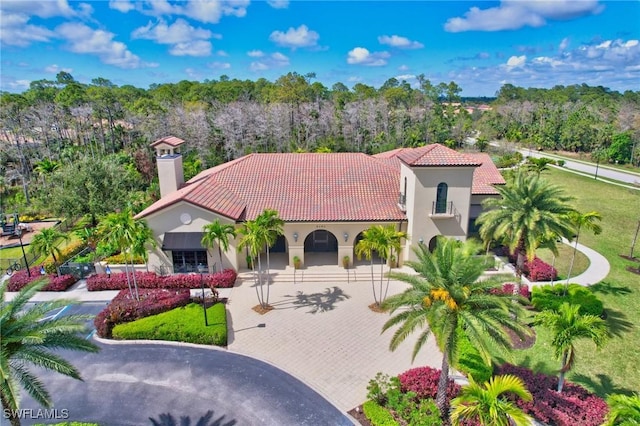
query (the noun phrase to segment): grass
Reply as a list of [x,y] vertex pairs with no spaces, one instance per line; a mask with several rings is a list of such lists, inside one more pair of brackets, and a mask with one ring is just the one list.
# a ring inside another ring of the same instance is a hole
[[[559,242],[557,246],[559,254],[554,260],[553,253],[548,249],[540,249],[536,251],[536,255],[541,259],[551,265],[552,263],[558,272],[558,280],[566,279],[573,254],[573,249],[572,247]],[[571,274],[572,276],[576,276],[584,272],[588,267],[590,263],[588,257],[578,251],[576,256]]]
[[225,346],[227,342],[227,328],[225,304],[219,303],[207,308],[207,314],[209,326],[205,326],[204,321],[202,306],[191,302],[189,305],[127,323],[116,325],[113,330],[113,338],[126,340],[137,339],[175,341],[209,345]]
[[[582,212],[595,210],[602,214],[602,233],[597,236],[584,232],[580,237],[580,242],[604,255],[610,263],[611,271],[603,282],[590,287],[603,302],[607,315],[607,321],[612,337],[601,350],[596,350],[591,341],[580,341],[576,346],[577,360],[574,369],[568,373],[568,380],[582,385],[604,398],[611,393],[629,393],[640,389],[640,370],[637,365],[637,350],[640,346],[640,276],[625,270],[632,263],[620,257],[620,253],[628,256],[637,224],[640,219],[640,191],[607,184],[588,178],[554,169],[544,174],[547,179],[566,189],[567,193],[575,197],[574,206]],[[537,326],[538,339],[532,348],[514,353],[516,363],[550,374],[557,374],[561,362],[554,358],[549,333]]]

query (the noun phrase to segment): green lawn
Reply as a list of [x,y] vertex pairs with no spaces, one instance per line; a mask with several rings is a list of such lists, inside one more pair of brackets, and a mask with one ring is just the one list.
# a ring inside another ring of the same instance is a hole
[[[563,243],[558,243],[558,249],[559,255],[555,259],[555,264],[553,253],[547,249],[540,249],[536,251],[536,255],[541,259],[549,264],[553,264],[558,272],[558,280],[566,279],[573,254],[573,248]],[[589,260],[585,255],[578,251],[576,255],[571,274],[573,276],[577,276],[586,270],[590,264]]]
[[224,303],[219,303],[207,308],[208,326],[205,326],[202,305],[193,303],[183,307],[177,308],[160,314],[151,316],[127,323],[116,325],[113,330],[113,338],[126,340],[135,339],[140,339],[174,341],[211,345],[223,346],[227,345],[227,333],[226,312]]
[[[602,350],[596,351],[594,345],[587,341],[578,343],[576,367],[567,375],[569,380],[581,384],[602,396],[612,393],[625,393],[640,390],[640,375],[637,352],[640,347],[640,276],[625,270],[631,262],[621,258],[620,254],[628,254],[640,215],[640,191],[610,185],[560,170],[552,170],[545,173],[547,179],[566,188],[567,193],[575,197],[575,206],[582,212],[595,210],[601,213],[603,232],[598,236],[585,232],[580,237],[580,242],[604,255],[611,263],[611,272],[603,282],[591,287],[604,304],[612,337]],[[549,373],[556,373],[560,363],[554,358],[548,333],[538,327],[538,339],[533,348],[515,353],[515,362]],[[640,256],[640,246],[635,255]]]

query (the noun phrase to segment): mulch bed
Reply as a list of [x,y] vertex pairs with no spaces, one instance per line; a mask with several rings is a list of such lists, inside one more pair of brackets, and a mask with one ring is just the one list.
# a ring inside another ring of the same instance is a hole
[[263,315],[269,312],[274,309],[274,307],[270,305],[268,305],[265,307],[264,307],[260,305],[257,305],[252,308],[255,312],[256,312],[261,315]]
[[372,304],[368,306],[371,311],[378,313],[382,313],[386,312],[386,311],[380,308],[380,306],[375,303]]
[[360,425],[367,426],[371,426],[370,422],[366,417],[363,412],[362,405],[359,405],[359,406],[349,411],[348,410],[348,414],[356,420]]

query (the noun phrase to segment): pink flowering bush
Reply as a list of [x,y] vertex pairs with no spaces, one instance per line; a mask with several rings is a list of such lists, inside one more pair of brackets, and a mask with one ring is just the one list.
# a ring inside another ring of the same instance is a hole
[[535,282],[540,281],[549,281],[557,279],[557,270],[553,267],[537,257],[535,257],[533,261],[527,261],[525,265],[525,272],[530,280]]
[[536,373],[526,368],[505,364],[497,369],[495,375],[512,374],[521,378],[532,395],[534,400],[528,402],[518,399],[514,399],[517,405],[526,413],[546,424],[561,426],[598,426],[602,424],[608,411],[608,406],[604,400],[580,386],[569,382],[565,382],[562,393],[557,392],[558,377],[554,376],[548,376],[540,373]]
[[[30,278],[26,269],[13,273],[9,280],[7,291],[19,291],[28,284],[43,277],[40,272],[40,267],[32,267],[29,271],[31,275]],[[50,282],[41,290],[43,291],[56,291],[58,292],[65,291],[78,281],[73,275],[64,275],[60,276],[48,275],[44,277]]]
[[[159,276],[152,272],[135,272],[135,275],[138,288],[149,289],[175,289],[179,288],[190,289],[201,287],[201,280],[204,280],[204,285],[212,289],[217,288],[228,288],[233,287],[237,277],[237,273],[232,269],[227,269],[213,274],[204,274],[201,278],[200,274],[177,274],[165,276]],[[127,279],[125,273],[116,273],[109,276],[105,275],[93,275],[87,278],[87,287],[88,291],[117,290],[128,289]],[[133,280],[131,274],[129,274],[131,282]]]
[[[408,370],[398,376],[401,386],[401,391],[406,393],[410,391],[416,393],[417,397],[422,399],[429,398],[433,399],[436,397],[439,379],[441,370],[436,369],[429,367],[420,367]],[[455,384],[453,380],[449,379],[447,389],[447,397],[449,400],[457,396],[460,390],[460,386]]]
[[[106,338],[112,338],[111,334],[114,326],[118,324],[127,322],[168,311],[188,304],[190,300],[190,293],[188,289],[139,289],[139,301],[135,300],[128,289],[120,291],[107,307],[95,317],[94,322],[98,336]],[[216,296],[215,290],[213,295]]]

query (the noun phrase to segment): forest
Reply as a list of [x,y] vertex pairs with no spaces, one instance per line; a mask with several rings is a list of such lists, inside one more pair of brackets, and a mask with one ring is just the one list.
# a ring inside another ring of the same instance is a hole
[[441,143],[453,148],[472,149],[465,144],[472,136],[476,141],[474,149],[488,149],[488,141],[501,140],[525,147],[584,153],[599,161],[640,165],[640,91],[615,92],[601,86],[594,87],[586,85],[557,86],[550,89],[522,88],[506,83],[493,98],[461,98],[462,88],[454,82],[434,84],[423,75],[418,76],[417,85],[391,78],[378,88],[359,83],[350,88],[338,82],[330,88],[315,80],[315,74],[287,73],[273,82],[261,78],[255,81],[231,79],[222,75],[219,80],[183,81],[173,84],[152,84],[148,89],[116,85],[104,78],[95,78],[88,84],[79,83],[70,73],[59,72],[54,80],[35,80],[24,93],[0,92],[0,212],[19,211],[22,216],[54,215],[69,218],[90,215],[93,219],[128,205],[137,212],[158,198],[159,194],[153,155],[148,144],[161,137],[172,134],[184,139],[185,179],[193,176],[201,170],[252,152],[353,152],[377,153],[398,147],[413,147],[431,143]]

